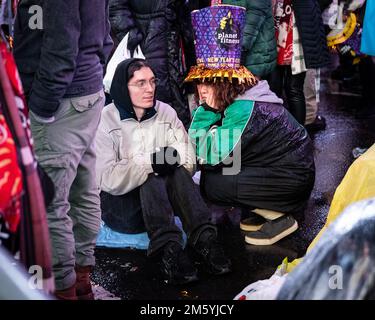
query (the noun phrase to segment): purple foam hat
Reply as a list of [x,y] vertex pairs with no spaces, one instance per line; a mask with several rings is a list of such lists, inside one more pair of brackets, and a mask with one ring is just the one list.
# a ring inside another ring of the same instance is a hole
[[199,10],[193,11],[191,14],[195,40],[195,46],[197,65],[192,67],[185,81],[192,81],[196,79],[208,79],[212,80],[228,78],[231,82],[233,78],[237,78],[240,83],[247,81],[252,83],[255,79],[251,72],[240,63],[241,59],[241,47],[246,15],[246,9],[238,6],[224,5],[216,5]]

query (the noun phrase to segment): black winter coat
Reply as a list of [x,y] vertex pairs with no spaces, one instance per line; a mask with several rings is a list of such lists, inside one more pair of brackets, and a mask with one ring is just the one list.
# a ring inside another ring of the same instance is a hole
[[288,213],[301,213],[312,190],[315,178],[315,169],[312,143],[304,127],[299,124],[282,105],[264,102],[255,102],[253,113],[241,137],[241,168],[239,173],[235,175],[224,175],[222,163],[216,166],[203,165],[201,177],[201,193],[212,202],[224,205],[266,209]]
[[322,12],[328,8],[332,2],[332,0],[319,0],[319,2],[318,0],[321,11]]
[[246,7],[246,23],[244,29],[244,33],[242,45],[242,55],[244,64],[252,73],[261,78],[268,76],[275,68],[277,63],[277,53],[274,20],[272,13],[272,0],[224,0],[223,3],[238,6]]
[[182,48],[186,45],[191,46],[193,42],[193,36],[190,17],[190,13],[183,0],[155,0],[151,1],[143,0],[110,0],[110,19],[112,30],[119,42],[129,31],[129,38],[128,49],[134,49],[139,43],[143,53],[160,81],[157,88],[156,95],[157,99],[169,104],[175,109],[181,121],[187,126],[190,121],[190,114],[185,89],[183,82],[187,70],[190,66],[183,67],[182,54]]
[[320,7],[317,0],[292,0],[293,7],[295,14],[296,21],[302,44],[306,66],[308,69],[321,68],[330,65],[330,59],[324,26],[322,20]]
[[[51,117],[57,110],[62,98],[88,95],[97,92],[103,88],[103,69],[111,50],[113,44],[109,33],[110,29],[108,18],[108,0],[74,1],[70,3],[63,1],[25,0],[19,2],[15,24],[14,39],[14,55],[23,85],[30,110],[43,117]],[[36,8],[41,8],[39,12]]]

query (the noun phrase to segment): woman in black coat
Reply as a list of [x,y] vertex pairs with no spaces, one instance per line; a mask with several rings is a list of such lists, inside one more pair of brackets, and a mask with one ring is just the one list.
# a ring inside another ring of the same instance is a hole
[[293,216],[301,216],[311,193],[315,179],[315,169],[312,143],[304,127],[299,124],[282,105],[282,101],[270,90],[266,81],[260,81],[256,85],[240,84],[236,81],[231,82],[226,79],[216,82],[205,79],[197,82],[199,99],[206,102],[194,110],[192,123],[189,130],[189,135],[196,148],[197,155],[201,168],[201,177],[200,181],[201,191],[205,198],[216,204],[243,208],[244,218],[246,213],[250,216],[241,221],[240,228],[247,232],[245,239],[247,243],[255,245],[271,245],[297,230],[298,224]]

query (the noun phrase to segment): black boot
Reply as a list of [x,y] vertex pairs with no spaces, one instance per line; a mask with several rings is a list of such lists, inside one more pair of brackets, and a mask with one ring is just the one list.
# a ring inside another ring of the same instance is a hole
[[167,276],[168,283],[173,284],[184,284],[198,280],[197,274],[197,270],[179,243],[175,242],[168,242],[163,251],[161,271]]
[[215,234],[206,232],[201,235],[198,240],[193,249],[198,256],[200,260],[204,263],[206,267],[208,272],[215,275],[219,275],[229,273],[231,270],[231,263],[230,259],[226,257],[223,249],[221,245],[217,242]]

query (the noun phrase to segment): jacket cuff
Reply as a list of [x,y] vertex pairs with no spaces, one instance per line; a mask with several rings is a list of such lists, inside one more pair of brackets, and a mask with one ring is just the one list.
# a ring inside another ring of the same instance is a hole
[[53,123],[55,121],[55,117],[54,116],[48,117],[43,117],[39,116],[36,114],[31,110],[30,109],[29,113],[37,122],[47,124]]
[[59,101],[55,102],[47,101],[38,97],[35,93],[31,93],[28,103],[27,103],[30,110],[36,115],[43,118],[49,118],[53,117],[57,110],[59,106]]

